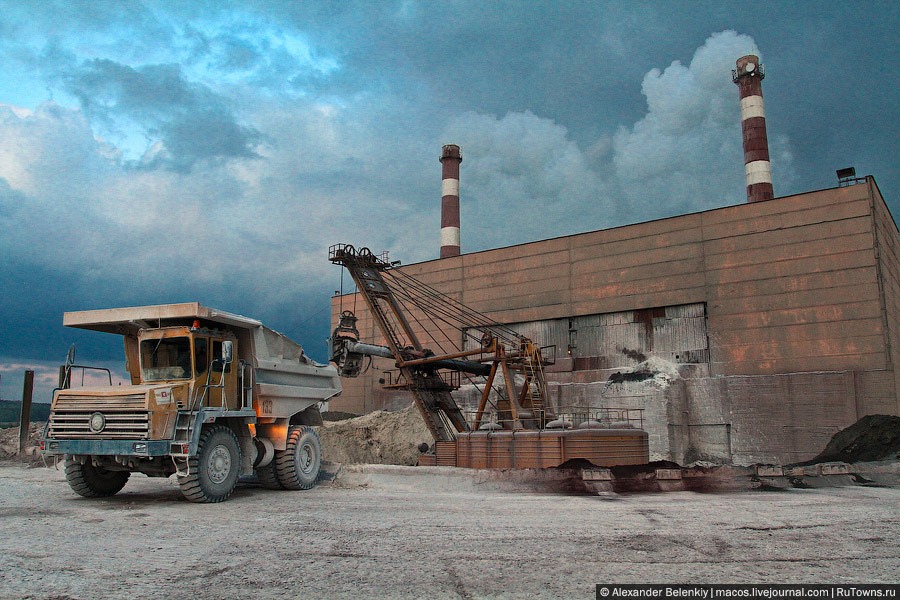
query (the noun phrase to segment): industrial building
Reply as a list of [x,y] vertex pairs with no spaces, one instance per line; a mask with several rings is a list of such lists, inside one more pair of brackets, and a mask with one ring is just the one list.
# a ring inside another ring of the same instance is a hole
[[[765,75],[753,56],[740,58],[733,76],[740,88],[747,177],[748,203],[670,218],[485,251],[459,254],[459,151],[444,151],[443,205],[458,212],[442,219],[442,245],[454,247],[439,259],[397,268],[545,346],[555,347],[555,361],[546,374],[551,399],[557,406],[642,408],[653,460],[786,464],[812,458],[836,432],[868,414],[900,415],[900,250],[897,227],[872,176],[844,181],[839,187],[773,199],[759,81]],[[377,358],[366,375],[345,382],[343,395],[331,401],[330,410],[362,413],[409,404],[408,393],[383,388],[390,361]],[[357,312],[361,340],[380,344],[380,335],[360,302]],[[354,304],[352,295],[332,298],[332,324],[336,325],[340,311]],[[448,161],[457,180],[448,186]],[[758,78],[748,86],[743,73]],[[465,390],[460,390],[460,404],[466,406]]]

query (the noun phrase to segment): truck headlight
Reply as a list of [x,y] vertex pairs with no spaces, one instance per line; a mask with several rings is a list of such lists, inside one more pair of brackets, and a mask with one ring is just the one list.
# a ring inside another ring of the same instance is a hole
[[106,423],[106,417],[102,413],[96,412],[91,415],[89,423],[90,430],[94,433],[98,433],[102,432],[105,427]]
[[133,443],[133,452],[136,454],[148,454],[148,445],[145,443]]

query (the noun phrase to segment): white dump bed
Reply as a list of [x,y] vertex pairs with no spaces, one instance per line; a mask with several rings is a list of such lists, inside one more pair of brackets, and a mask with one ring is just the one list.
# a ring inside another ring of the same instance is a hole
[[190,325],[195,318],[242,329],[252,329],[263,326],[260,321],[239,315],[203,306],[198,302],[187,303],[156,305],[81,311],[64,313],[63,324],[65,326],[124,335],[135,335],[139,329],[164,327],[170,325]]

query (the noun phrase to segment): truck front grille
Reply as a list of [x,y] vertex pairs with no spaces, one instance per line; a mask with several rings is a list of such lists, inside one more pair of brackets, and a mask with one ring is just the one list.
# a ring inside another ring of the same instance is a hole
[[[145,395],[141,393],[117,396],[95,396],[67,395],[61,391],[54,404],[49,421],[49,437],[59,439],[147,439],[149,434],[149,414],[147,409]],[[105,417],[105,425],[102,431],[96,433],[91,430],[90,425],[91,416],[99,412]]]

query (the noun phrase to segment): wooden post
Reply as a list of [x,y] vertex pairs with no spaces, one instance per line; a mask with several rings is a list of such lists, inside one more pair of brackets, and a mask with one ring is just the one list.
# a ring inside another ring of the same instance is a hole
[[18,454],[23,454],[26,446],[29,434],[33,390],[34,370],[25,370],[25,380],[24,378],[22,401],[20,413],[19,430],[19,441]]

